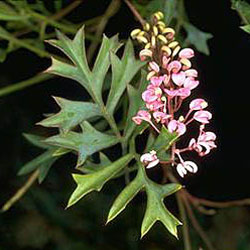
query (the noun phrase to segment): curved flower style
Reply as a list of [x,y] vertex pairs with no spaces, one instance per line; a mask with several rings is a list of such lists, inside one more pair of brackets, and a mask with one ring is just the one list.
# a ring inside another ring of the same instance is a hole
[[[141,61],[148,61],[148,70],[147,79],[149,83],[146,89],[142,94],[142,98],[145,103],[145,110],[140,110],[132,120],[139,126],[143,120],[148,122],[159,134],[163,125],[171,133],[176,133],[179,137],[185,134],[190,123],[195,122],[200,123],[200,133],[197,139],[192,138],[189,143],[188,147],[181,149],[177,149],[175,144],[171,146],[172,154],[172,165],[175,166],[178,173],[183,178],[188,172],[195,173],[199,169],[195,163],[188,160],[184,161],[180,154],[184,152],[194,150],[201,156],[207,155],[216,146],[215,142],[216,136],[213,132],[204,132],[205,125],[209,124],[213,114],[206,110],[208,104],[204,99],[200,98],[193,99],[189,104],[189,111],[184,115],[177,114],[185,99],[192,95],[193,90],[199,85],[197,69],[192,68],[191,60],[195,55],[193,49],[189,48],[182,48],[175,39],[175,31],[163,22],[163,13],[153,15],[151,24],[146,23],[143,30],[136,29],[131,32],[131,36],[144,46],[139,54]],[[157,158],[155,150],[141,156],[141,160],[147,168],[156,166],[161,161]],[[176,163],[175,154],[180,161]]]

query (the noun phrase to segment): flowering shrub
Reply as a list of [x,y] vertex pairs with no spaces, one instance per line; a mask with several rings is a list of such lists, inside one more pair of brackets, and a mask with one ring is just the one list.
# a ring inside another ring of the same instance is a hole
[[[178,149],[175,142],[170,146],[171,156],[169,162],[172,166],[176,166],[177,173],[182,177],[188,172],[195,173],[198,169],[196,163],[184,160],[180,154],[182,153],[194,150],[201,156],[207,155],[216,146],[215,142],[216,136],[213,132],[204,131],[205,127],[209,122],[212,117],[211,113],[205,109],[209,105],[206,101],[200,98],[192,100],[189,104],[189,111],[184,115],[180,113],[180,109],[184,101],[199,84],[197,70],[193,69],[190,59],[194,56],[194,51],[190,48],[181,49],[181,47],[175,39],[175,31],[171,28],[167,27],[162,20],[163,16],[162,12],[156,12],[152,18],[152,24],[146,23],[143,30],[137,29],[132,31],[131,36],[145,46],[140,52],[140,57],[141,61],[148,61],[148,70],[147,79],[149,83],[146,89],[142,94],[142,98],[145,103],[145,107],[139,111],[132,119],[138,125],[145,120],[159,135],[162,130],[167,128],[170,133],[176,133],[179,138],[187,132],[187,127],[194,121],[200,122],[200,131],[197,139],[192,138],[186,148]],[[141,161],[148,169],[159,164],[160,162],[155,151],[152,151],[141,156]]]

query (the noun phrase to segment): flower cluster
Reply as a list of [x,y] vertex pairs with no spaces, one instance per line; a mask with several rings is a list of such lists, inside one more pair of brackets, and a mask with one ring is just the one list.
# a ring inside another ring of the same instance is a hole
[[[145,109],[141,110],[133,117],[133,121],[139,126],[143,120],[147,122],[160,134],[161,126],[165,126],[171,133],[175,132],[180,136],[186,133],[188,125],[194,121],[200,123],[200,132],[197,139],[192,138],[186,148],[181,149],[177,149],[176,145],[172,146],[172,165],[175,165],[178,173],[182,177],[189,172],[195,173],[198,169],[197,165],[193,162],[183,160],[181,153],[194,150],[201,156],[207,155],[216,146],[215,142],[216,136],[213,132],[208,132],[204,131],[205,127],[209,122],[212,117],[211,113],[205,109],[209,105],[206,101],[200,98],[192,100],[189,104],[189,111],[184,115],[180,115],[178,112],[183,102],[199,84],[197,70],[192,68],[191,58],[194,57],[194,51],[190,48],[182,48],[175,39],[175,32],[172,28],[166,27],[166,24],[162,21],[164,17],[162,12],[158,12],[153,15],[151,24],[147,23],[144,25],[143,30],[136,29],[131,32],[131,36],[144,46],[139,55],[142,61],[148,60],[148,70],[147,79],[149,83],[146,90],[142,94],[142,98],[145,103]],[[151,167],[156,165],[160,162],[157,157],[156,152],[154,151],[145,154],[140,158],[146,167]],[[176,162],[175,157],[176,155],[179,162]]]

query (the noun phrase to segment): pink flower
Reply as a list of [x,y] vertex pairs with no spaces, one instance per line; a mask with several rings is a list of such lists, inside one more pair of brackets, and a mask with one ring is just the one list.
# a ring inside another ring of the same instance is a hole
[[164,105],[161,101],[162,100],[157,100],[151,103],[146,103],[146,107],[151,111],[156,111],[165,106]]
[[184,86],[185,88],[189,88],[191,90],[195,88],[199,85],[199,81],[197,81],[190,77],[188,77],[185,79]]
[[182,86],[183,85],[186,78],[186,76],[185,72],[182,71],[178,73],[173,73],[172,75],[172,79],[174,83],[178,86]]
[[186,49],[182,49],[179,53],[179,57],[182,58],[187,58],[188,59],[193,57],[194,55],[194,51],[190,48],[184,48]]
[[162,124],[166,123],[166,121],[172,116],[170,115],[169,115],[163,112],[157,111],[153,113],[153,116],[155,120],[158,124],[160,121]]
[[155,101],[161,97],[162,93],[162,92],[161,88],[153,86],[151,83],[149,86],[148,84],[147,90],[145,90],[142,94],[142,98],[146,103],[150,103]]
[[198,76],[198,72],[194,69],[189,69],[185,71],[186,76],[189,77],[194,77],[194,78]]
[[167,69],[170,73],[171,71],[175,73],[176,73],[181,69],[182,65],[180,62],[175,60],[176,61],[172,61],[172,62],[168,64]]
[[150,64],[149,65],[150,69],[151,69],[156,72],[158,73],[160,70],[160,69],[157,63],[153,61],[148,63]]
[[190,110],[200,110],[205,108],[209,105],[208,104],[204,99],[198,98],[196,99],[195,99],[192,101],[191,102],[189,105]]
[[198,167],[194,162],[190,161],[184,161],[180,163],[179,163],[176,168],[176,169],[178,173],[183,179],[184,175],[186,175],[188,171],[192,173],[196,173],[198,171]]
[[183,123],[179,121],[175,120],[171,120],[168,125],[168,129],[170,133],[176,132],[179,136],[184,134],[186,131],[186,125]]
[[140,160],[146,167],[147,168],[151,168],[155,166],[159,163],[159,159],[157,158],[156,151],[153,150],[148,153],[143,154],[140,158]]
[[178,94],[178,90],[174,90],[172,89],[170,90],[165,88],[164,91],[168,96],[172,98],[173,97],[177,96]]
[[178,96],[179,96],[183,99],[184,99],[190,95],[191,93],[190,89],[185,87],[183,88],[178,89],[177,97]]
[[196,140],[193,138],[191,139],[189,143],[189,148],[191,148],[198,152],[200,156],[203,156],[208,154],[209,152],[210,154],[211,149],[216,148],[215,139],[216,139],[216,135],[212,132],[204,132],[202,129],[201,132],[197,140],[197,143]]
[[135,116],[131,119],[138,125],[140,125],[143,120],[147,122],[151,122],[151,116],[149,112],[144,110],[139,110],[136,116]]
[[210,122],[208,121],[212,118],[212,114],[209,112],[208,111],[200,110],[201,111],[196,111],[194,114],[193,118],[197,121],[203,123],[201,124],[206,124]]
[[154,87],[159,87],[165,79],[166,78],[165,74],[164,76],[158,76],[160,77],[155,76],[150,79],[151,81],[151,85],[156,86]]

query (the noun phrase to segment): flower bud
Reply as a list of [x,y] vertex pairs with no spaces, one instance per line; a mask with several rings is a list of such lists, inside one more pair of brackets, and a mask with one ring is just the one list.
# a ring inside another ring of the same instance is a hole
[[147,38],[146,38],[143,36],[137,36],[136,39],[140,42],[147,44],[148,42]]
[[165,36],[164,36],[160,34],[160,35],[157,36],[157,38],[161,41],[166,44],[168,42]]
[[190,60],[189,60],[186,58],[181,58],[180,62],[184,65],[186,69],[191,68],[192,64],[191,64]]
[[178,42],[176,41],[174,41],[170,43],[168,45],[169,48],[175,48],[178,44]]
[[135,29],[130,33],[132,34],[130,34],[133,39],[142,31],[139,29]]
[[178,46],[173,50],[172,57],[175,57],[178,53],[180,49],[180,46]]

